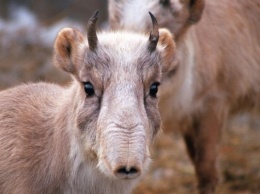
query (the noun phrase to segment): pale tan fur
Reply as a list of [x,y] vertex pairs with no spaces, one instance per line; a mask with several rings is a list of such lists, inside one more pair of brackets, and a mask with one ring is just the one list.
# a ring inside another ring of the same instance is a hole
[[[149,32],[150,25],[140,12],[151,11],[157,18],[160,26],[168,28],[176,35],[176,57],[178,68],[167,75],[160,89],[160,100],[159,107],[165,129],[181,129],[191,158],[194,164],[198,179],[200,194],[207,194],[214,193],[218,179],[216,166],[217,150],[222,130],[227,119],[233,114],[247,110],[259,112],[260,108],[260,2],[256,0],[233,0],[229,1],[223,0],[169,0],[167,5],[162,5],[159,1],[109,0],[109,12],[111,27],[115,29],[121,28]],[[132,18],[133,22],[129,22]]]
[[[58,35],[54,47],[54,61],[56,66],[72,75],[73,81],[69,86],[65,87],[47,83],[26,84],[0,92],[0,194],[57,194],[62,193],[81,194],[85,193],[102,194],[119,194],[130,193],[141,176],[147,171],[150,161],[150,147],[157,132],[160,128],[160,119],[157,99],[149,95],[150,88],[153,83],[161,81],[161,74],[172,68],[171,63],[175,49],[172,36],[168,30],[160,30],[160,38],[156,49],[152,52],[148,50],[148,35],[126,32],[110,32],[98,34],[98,44],[95,51],[89,51],[88,42],[82,34],[75,29],[65,28]],[[138,170],[136,174],[117,175],[117,169],[123,166],[129,168],[134,167]],[[84,82],[91,82],[94,88],[94,96],[88,96],[84,89]]]

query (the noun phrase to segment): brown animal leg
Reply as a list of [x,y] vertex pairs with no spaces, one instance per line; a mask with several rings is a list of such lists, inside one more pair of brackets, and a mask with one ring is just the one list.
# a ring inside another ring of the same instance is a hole
[[193,163],[194,165],[195,161],[196,151],[195,146],[194,137],[193,135],[189,133],[187,133],[183,134],[183,135],[186,146],[189,156]]
[[206,111],[201,114],[194,117],[192,121],[192,125],[188,129],[184,130],[184,134],[183,134],[189,155],[195,167],[196,174],[198,179],[198,188],[200,194],[214,194],[216,186],[218,182],[218,176],[216,164],[218,152],[218,147],[219,143],[224,120],[225,116],[224,111],[219,110],[220,109],[210,108]]

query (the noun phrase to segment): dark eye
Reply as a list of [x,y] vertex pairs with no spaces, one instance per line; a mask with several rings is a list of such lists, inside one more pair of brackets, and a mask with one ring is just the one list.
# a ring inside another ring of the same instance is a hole
[[152,97],[156,98],[156,95],[158,91],[158,86],[161,84],[158,82],[156,82],[151,85],[149,95]]
[[84,82],[84,89],[88,97],[90,97],[94,95],[95,93],[93,85],[89,82]]
[[160,0],[159,3],[164,6],[169,6],[170,4],[170,0]]

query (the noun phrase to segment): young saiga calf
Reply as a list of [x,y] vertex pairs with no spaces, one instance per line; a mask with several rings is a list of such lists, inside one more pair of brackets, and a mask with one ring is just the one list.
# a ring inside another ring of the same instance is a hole
[[156,95],[162,74],[171,69],[171,62],[175,47],[171,33],[166,30],[159,30],[156,20],[152,14],[153,29],[149,37],[142,34],[121,31],[96,33],[97,11],[90,20],[87,29],[87,39],[78,30],[69,28],[62,29],[57,36],[54,47],[54,63],[60,69],[71,74],[73,80],[69,87],[64,87],[47,83],[40,83],[23,85],[0,92],[0,194],[7,194],[54,194],[62,193],[81,194],[85,193],[108,194],[119,194],[130,193],[141,176],[147,171],[150,161],[150,148],[154,138],[160,128],[160,118],[157,105],[158,101]]

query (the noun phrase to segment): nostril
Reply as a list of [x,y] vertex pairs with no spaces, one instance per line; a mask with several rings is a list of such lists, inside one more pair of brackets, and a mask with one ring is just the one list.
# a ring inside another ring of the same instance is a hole
[[117,170],[117,172],[121,174],[134,174],[138,172],[138,170],[136,168],[132,167],[128,170],[126,167],[123,167]]
[[139,176],[140,174],[140,170],[138,168],[134,167],[132,167],[128,168],[123,166],[123,167],[118,168],[116,171],[116,176],[118,176],[120,178],[126,178],[124,179],[131,178],[135,178]]

